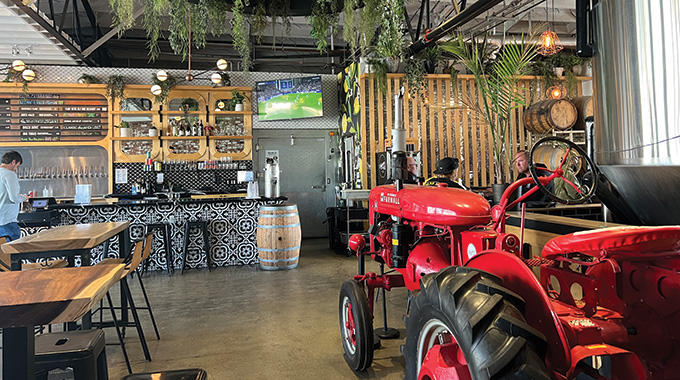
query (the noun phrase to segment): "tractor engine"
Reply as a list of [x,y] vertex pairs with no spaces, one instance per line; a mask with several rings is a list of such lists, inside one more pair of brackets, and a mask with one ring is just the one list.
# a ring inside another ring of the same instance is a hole
[[[484,226],[489,223],[491,214],[488,202],[482,197],[474,193],[459,189],[450,189],[445,186],[437,187],[426,187],[406,184],[399,192],[393,185],[375,187],[370,193],[369,204],[371,228],[369,231],[372,236],[370,253],[375,260],[395,269],[403,275],[406,287],[410,289],[417,289],[419,280],[423,275],[434,272],[451,265],[461,265],[467,257],[461,258],[461,234],[475,226]],[[497,233],[481,227],[481,231],[476,238],[489,235],[495,237]]]

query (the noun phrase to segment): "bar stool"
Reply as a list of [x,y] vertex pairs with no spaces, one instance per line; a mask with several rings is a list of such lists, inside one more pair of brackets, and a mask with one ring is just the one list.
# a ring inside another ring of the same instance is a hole
[[73,368],[74,380],[108,380],[104,332],[100,330],[83,330],[81,331],[73,331],[41,334],[35,337],[35,354],[36,380],[47,380],[49,370],[69,367]]
[[208,269],[210,272],[212,264],[212,260],[210,256],[210,248],[208,230],[207,225],[207,221],[203,220],[199,220],[197,221],[187,221],[185,225],[185,231],[183,245],[182,261],[181,272],[179,273],[183,274],[186,262],[187,253],[189,241],[189,235],[191,227],[200,227],[203,235],[204,248]]
[[[166,269],[169,276],[174,272],[174,265],[172,252],[171,235],[171,223],[153,223],[151,224],[147,224],[146,229],[147,234],[151,233],[155,230],[161,230],[163,234],[165,252],[166,264]],[[148,268],[148,260],[144,265],[144,273]]]
[[202,369],[186,369],[182,370],[174,370],[149,373],[132,374],[124,377],[120,380],[157,380],[155,379],[164,380],[207,380],[207,372]]

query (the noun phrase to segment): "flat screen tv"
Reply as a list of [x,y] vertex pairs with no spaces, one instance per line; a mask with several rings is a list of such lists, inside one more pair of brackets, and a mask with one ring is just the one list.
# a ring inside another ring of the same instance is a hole
[[319,117],[323,116],[322,97],[322,84],[320,76],[275,80],[257,83],[257,96],[259,121],[283,120],[303,118]]

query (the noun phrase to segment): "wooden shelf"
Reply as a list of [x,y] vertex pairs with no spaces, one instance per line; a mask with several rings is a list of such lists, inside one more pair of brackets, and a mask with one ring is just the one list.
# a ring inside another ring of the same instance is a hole
[[208,136],[210,140],[242,140],[251,139],[254,137],[249,135],[247,136]]
[[246,116],[248,115],[252,115],[252,111],[211,111],[212,114],[217,115],[242,115]]
[[199,140],[204,139],[208,136],[161,136],[161,140]]
[[138,141],[151,140],[155,140],[159,139],[159,136],[142,136],[140,137],[111,137],[110,139],[114,141]]
[[189,112],[179,111],[164,110],[160,112],[163,115],[167,115],[182,116],[186,114],[187,115],[203,115],[207,112],[203,111],[187,111]]

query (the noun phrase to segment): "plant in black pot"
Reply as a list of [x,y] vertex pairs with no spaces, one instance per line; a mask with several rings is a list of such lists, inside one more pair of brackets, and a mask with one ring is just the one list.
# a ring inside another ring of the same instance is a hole
[[439,45],[435,44],[434,45],[423,50],[422,57],[425,71],[429,74],[434,74],[438,65],[443,59],[442,54],[442,50]]

